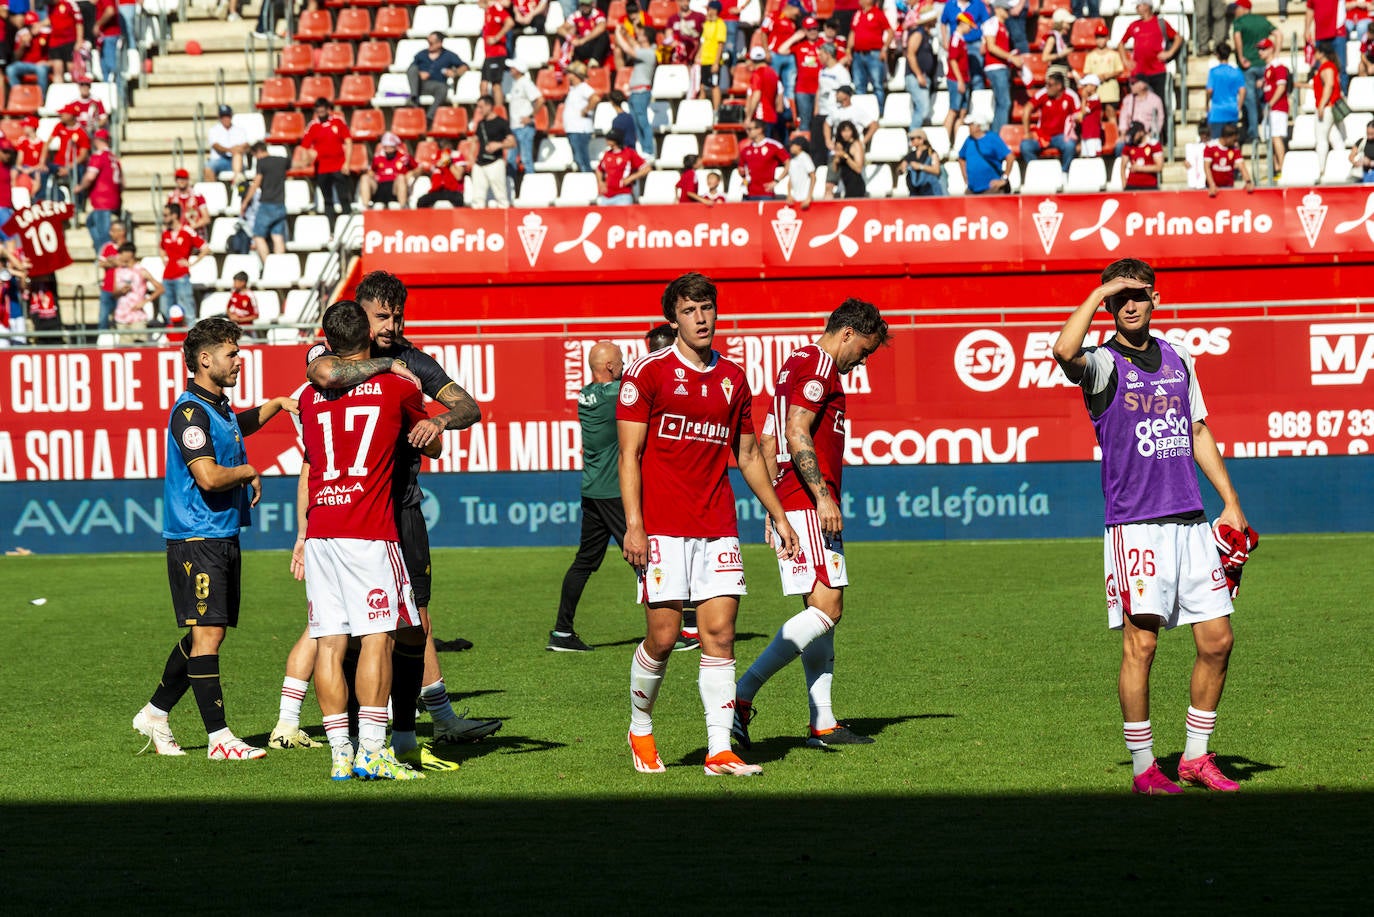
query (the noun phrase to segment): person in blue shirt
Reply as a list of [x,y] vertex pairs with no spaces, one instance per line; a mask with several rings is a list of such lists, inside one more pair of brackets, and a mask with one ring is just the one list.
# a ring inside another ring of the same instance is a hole
[[160,755],[185,755],[169,728],[168,714],[189,688],[193,692],[208,735],[209,760],[246,760],[264,757],[266,750],[246,744],[227,727],[219,667],[219,649],[228,629],[236,626],[239,618],[240,570],[239,529],[251,523],[250,509],[262,495],[258,471],[248,462],[242,439],[258,430],[282,409],[297,413],[295,398],[279,397],[235,415],[225,390],[236,386],[243,363],[238,344],[242,329],[224,317],[202,319],[187,333],[183,346],[184,360],[193,377],[172,407],[168,429],[163,509],[169,583],[177,625],[189,631],[170,652],[158,687],[131,724]]
[[1246,92],[1244,73],[1231,63],[1232,49],[1226,42],[1219,42],[1214,51],[1218,63],[1209,70],[1206,85],[1206,97],[1208,105],[1207,119],[1213,137],[1219,137],[1224,126],[1239,124],[1241,108],[1244,104]]
[[407,72],[410,94],[408,105],[418,105],[420,95],[430,95],[434,98],[428,109],[427,116],[431,121],[439,108],[448,104],[449,81],[455,81],[470,69],[455,52],[443,47],[444,34],[436,31],[427,36],[427,47],[416,54]]
[[959,150],[960,166],[969,194],[1010,193],[1009,173],[1015,162],[1015,155],[999,135],[987,133],[989,122],[984,116],[970,117],[966,123],[969,129],[969,135]]

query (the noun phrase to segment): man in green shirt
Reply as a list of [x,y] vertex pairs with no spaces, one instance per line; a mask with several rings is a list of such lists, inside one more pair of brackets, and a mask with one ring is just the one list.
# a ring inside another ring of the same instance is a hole
[[1232,47],[1237,51],[1237,64],[1244,74],[1245,84],[1245,95],[1244,104],[1246,121],[1244,142],[1251,142],[1259,136],[1260,99],[1265,67],[1257,46],[1260,41],[1268,39],[1272,42],[1276,53],[1282,49],[1282,33],[1265,17],[1251,12],[1251,0],[1238,0],[1235,11],[1239,14],[1232,24]]
[[581,541],[578,552],[564,579],[555,628],[549,635],[547,650],[566,652],[590,652],[592,648],[580,639],[573,629],[574,616],[587,579],[600,567],[611,538],[622,543],[626,530],[626,521],[619,488],[618,471],[619,452],[616,413],[623,359],[620,348],[608,342],[599,342],[591,348],[588,359],[592,380],[578,394],[578,412],[582,435],[584,463],[581,485]]

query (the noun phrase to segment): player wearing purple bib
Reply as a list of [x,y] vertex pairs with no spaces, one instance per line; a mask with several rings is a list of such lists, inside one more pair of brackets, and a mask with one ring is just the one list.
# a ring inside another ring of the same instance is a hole
[[[1137,259],[1120,259],[1102,271],[1101,282],[1067,320],[1054,347],[1055,357],[1068,378],[1080,386],[1101,447],[1106,525],[1104,559],[1109,625],[1124,632],[1119,685],[1124,735],[1133,766],[1133,792],[1145,794],[1176,794],[1182,789],[1162,773],[1155,760],[1149,712],[1149,677],[1160,629],[1190,624],[1197,647],[1186,724],[1186,746],[1179,764],[1179,779],[1211,790],[1234,791],[1238,785],[1223,775],[1208,749],[1234,640],[1229,618],[1233,605],[1204,510],[1194,462],[1224,501],[1221,522],[1243,529],[1247,523],[1206,419],[1207,413],[1189,354],[1150,334],[1150,317],[1159,300],[1153,268]],[[1098,306],[1104,305],[1115,320],[1115,335],[1099,348],[1082,347]]]

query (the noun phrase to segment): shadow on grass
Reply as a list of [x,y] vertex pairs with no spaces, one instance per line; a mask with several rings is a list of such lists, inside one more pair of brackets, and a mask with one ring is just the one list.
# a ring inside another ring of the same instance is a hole
[[[629,639],[591,644],[594,648],[611,648],[636,646],[645,639],[641,635]],[[737,644],[771,636],[754,632],[737,632],[734,642]]]
[[[839,753],[844,750],[838,747],[814,749],[806,745],[805,733],[794,736],[771,736],[767,738],[754,740],[750,748],[742,751],[741,756],[750,763],[762,764],[781,761],[794,751],[800,749],[809,754]],[[955,714],[931,713],[882,718],[846,718],[845,722],[858,735],[872,737],[879,740],[883,731],[888,727],[914,720],[955,718]],[[679,760],[666,766],[701,766],[708,748],[700,747],[683,755]]]
[[[704,880],[675,882],[658,908],[674,914],[728,905],[736,913],[809,910],[817,889],[828,888],[826,913],[1020,912],[1116,913],[1133,901],[1156,913],[1256,910],[1271,912],[1363,912],[1368,903],[1365,875],[1349,855],[1367,844],[1374,805],[1372,793],[1188,793],[1167,799],[1112,795],[966,796],[755,795],[768,778],[712,780],[689,792],[656,784],[631,798],[425,798],[426,785],[343,784],[329,801],[240,803],[139,801],[126,804],[11,805],[0,808],[0,860],[4,865],[7,912],[312,912],[367,904],[394,913],[439,907],[445,912],[620,913],[644,893],[645,872],[683,863]],[[426,865],[395,852],[423,847]]]
[[[1241,756],[1218,754],[1215,760],[1217,765],[1225,775],[1242,784],[1263,773],[1281,769],[1283,765],[1276,765],[1259,762]],[[1178,767],[1182,754],[1176,752],[1156,759],[1160,767],[1171,779],[1177,775]],[[1123,766],[1130,766],[1130,760],[1123,762]]]

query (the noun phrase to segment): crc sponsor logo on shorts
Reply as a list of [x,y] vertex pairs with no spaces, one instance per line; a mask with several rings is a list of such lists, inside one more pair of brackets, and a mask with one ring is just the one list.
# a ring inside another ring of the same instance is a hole
[[1363,385],[1367,376],[1374,368],[1374,322],[1314,324],[1309,326],[1311,385]]
[[[1029,331],[1014,341],[1000,331],[992,329],[977,329],[966,334],[954,348],[953,362],[956,375],[967,388],[982,394],[1000,390],[1015,378],[1017,389],[1037,388],[1075,387],[1062,372],[1053,356],[1052,348],[1059,331]],[[1196,358],[1205,355],[1225,355],[1229,350],[1230,327],[1193,327],[1168,329],[1155,334]],[[1083,346],[1097,346],[1115,333],[1111,329],[1089,331]],[[1128,390],[1137,381],[1128,379]]]
[[389,597],[384,590],[377,588],[369,591],[366,602],[369,608],[368,620],[386,619],[391,617],[391,605]]

